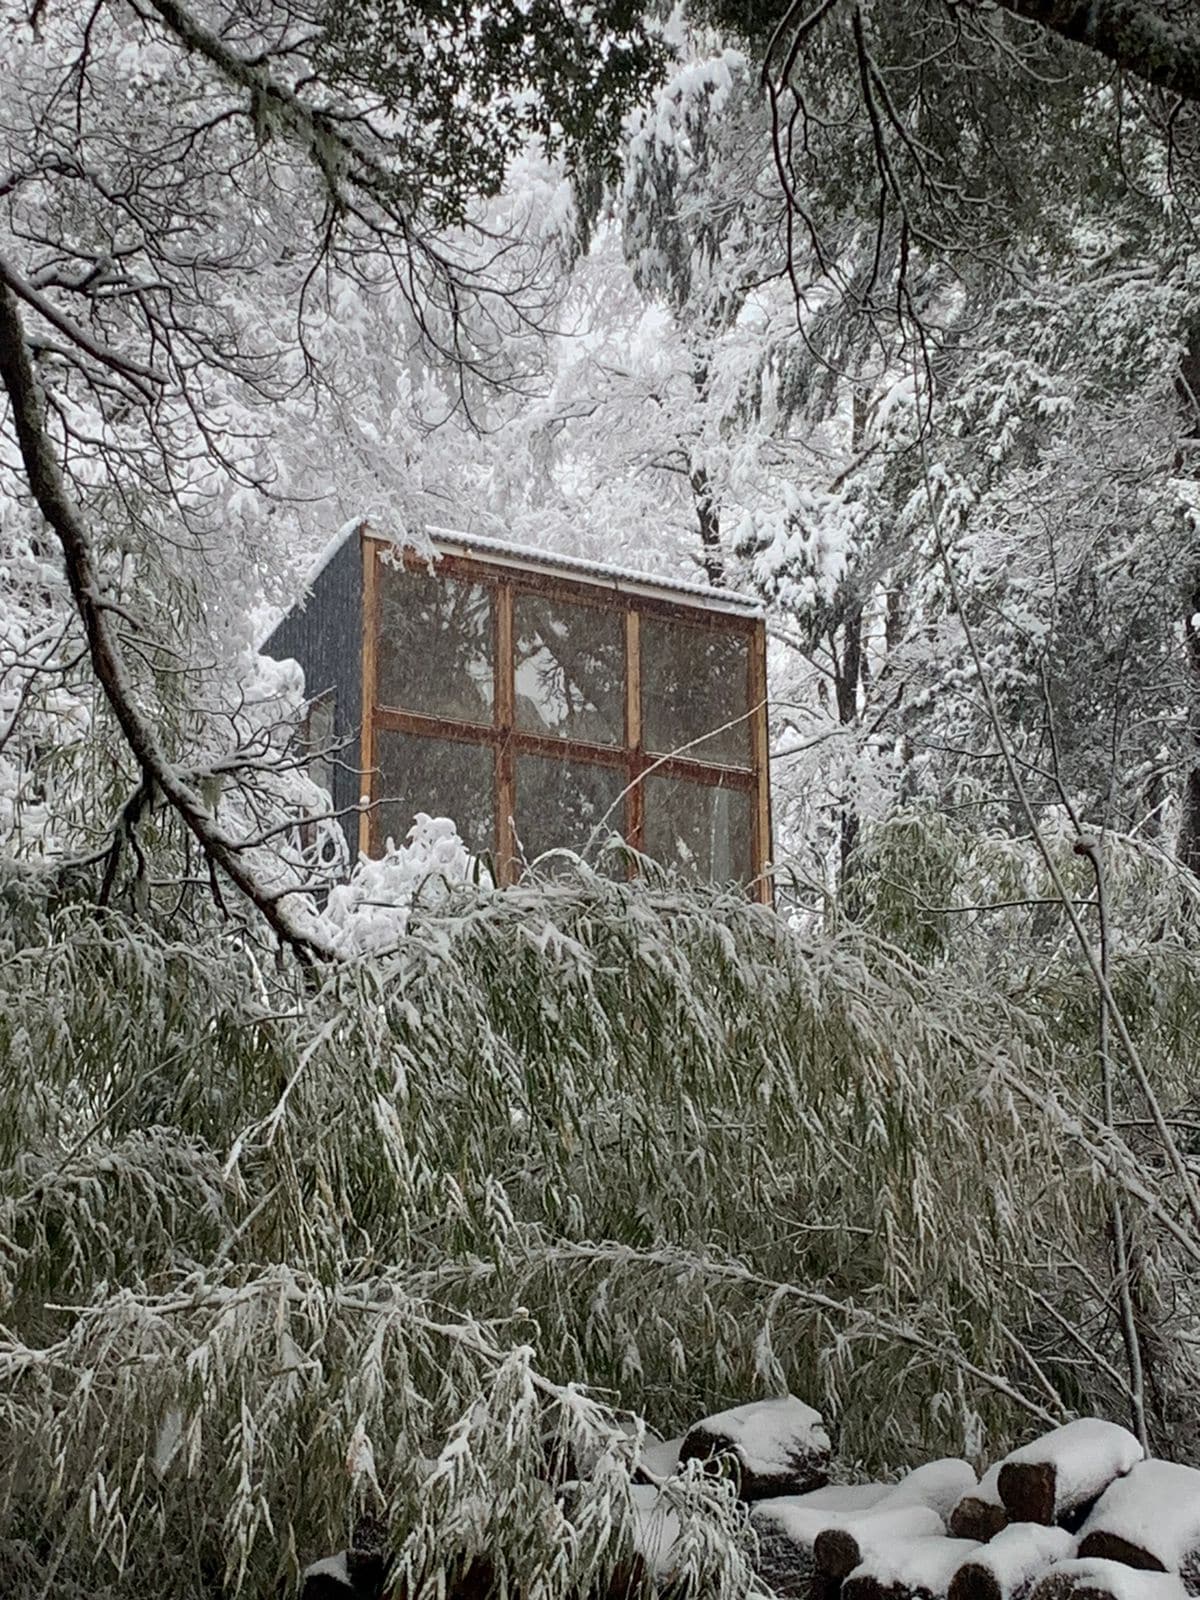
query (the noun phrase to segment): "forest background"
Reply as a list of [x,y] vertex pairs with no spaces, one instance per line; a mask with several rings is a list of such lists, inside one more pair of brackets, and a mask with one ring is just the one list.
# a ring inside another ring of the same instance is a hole
[[[14,1593],[264,1594],[344,1538],[363,1510],[382,1511],[414,1583],[493,1550],[520,1587],[567,1594],[621,1558],[636,1441],[613,1422],[622,1407],[662,1432],[726,1401],[790,1387],[835,1420],[845,1462],[894,1469],[934,1450],[993,1457],[1033,1426],[1086,1410],[1125,1420],[1162,1453],[1195,1460],[1200,1187],[1195,1086],[1200,659],[1194,214],[1200,42],[1185,6],[1032,0],[695,7],[651,16],[636,5],[192,6],[168,0],[9,4],[0,9],[6,89],[0,112],[0,554],[0,791],[4,1102],[0,1123],[0,1564]],[[288,819],[323,806],[293,739],[303,686],[253,648],[333,530],[362,516],[402,537],[436,524],[757,591],[770,622],[778,912],[651,873],[634,886],[592,869],[493,895],[457,859],[401,850],[386,876],[391,922],[322,896],[326,866]],[[747,1591],[747,1532],[723,1485],[697,1475],[681,1484],[682,1580],[713,1594]],[[547,1428],[600,1462],[568,1515],[544,1490]]]

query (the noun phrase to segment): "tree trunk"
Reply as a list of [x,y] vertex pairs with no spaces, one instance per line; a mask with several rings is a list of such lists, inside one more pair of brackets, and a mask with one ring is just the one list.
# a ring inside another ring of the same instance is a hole
[[[854,727],[859,721],[859,696],[867,665],[863,644],[863,604],[861,596],[851,592],[845,596],[840,622],[841,650],[839,655],[835,638],[831,633],[830,643],[835,675],[835,695],[839,726]],[[839,807],[839,844],[842,891],[849,889],[851,858],[860,833],[860,820],[854,796],[845,794]],[[857,390],[852,398],[851,453],[856,454],[861,450],[866,426],[867,408],[866,397]]]
[[713,587],[724,587],[726,577],[724,558],[721,550],[719,510],[713,495],[707,470],[702,464],[692,467],[690,477],[696,508],[702,551],[702,562],[708,583]]
[[[720,513],[706,466],[692,456],[689,475],[695,504],[701,547],[701,558],[707,581],[713,587],[723,587],[726,579],[725,563],[720,540]],[[709,374],[708,361],[701,359],[692,368],[692,382],[698,405],[702,404],[706,393]]]

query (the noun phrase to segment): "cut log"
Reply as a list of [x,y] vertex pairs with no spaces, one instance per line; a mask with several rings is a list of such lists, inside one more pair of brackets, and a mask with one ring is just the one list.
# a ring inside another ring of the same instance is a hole
[[1054,1563],[1072,1558],[1075,1554],[1076,1540],[1067,1530],[1035,1524],[1015,1523],[999,1531],[990,1542],[959,1568],[950,1585],[949,1600],[1024,1600],[1033,1586]]
[[[882,1538],[930,1536],[944,1534],[944,1516],[976,1476],[967,1463],[951,1459],[928,1463],[895,1484],[828,1486],[803,1495],[777,1497],[757,1502],[751,1515],[760,1540],[760,1571],[775,1588],[787,1593],[812,1592],[812,1585],[837,1585],[862,1558],[862,1551],[870,1546],[873,1530]],[[824,1562],[815,1559],[817,1539],[823,1540]],[[874,1530],[874,1519],[886,1512],[890,1514]],[[863,1527],[863,1518],[870,1518],[871,1528]]]
[[1010,1454],[999,1467],[998,1491],[1010,1521],[1077,1527],[1107,1486],[1144,1458],[1141,1444],[1127,1429],[1099,1419],[1087,1418],[1064,1425]]
[[819,1600],[813,1585],[818,1583],[812,1552],[815,1537],[844,1517],[867,1511],[885,1497],[893,1486],[882,1484],[860,1485],[830,1485],[801,1495],[783,1496],[755,1502],[750,1517],[757,1535],[759,1552],[756,1570],[778,1594]]
[[988,1470],[975,1488],[964,1494],[949,1516],[948,1528],[952,1536],[974,1539],[984,1544],[1001,1532],[1008,1522],[1008,1515],[1000,1498],[998,1481],[1001,1463],[997,1463]]
[[1100,1559],[1077,1558],[1056,1564],[1031,1588],[1029,1600],[1186,1600],[1186,1592],[1176,1574],[1135,1570],[1121,1563]]
[[973,1541],[936,1536],[910,1539],[890,1539],[869,1553],[861,1564],[848,1575],[842,1587],[842,1600],[946,1600],[956,1571],[981,1548]]
[[378,1600],[384,1592],[389,1567],[389,1528],[382,1518],[372,1513],[364,1513],[355,1522],[350,1549],[345,1553],[349,1581],[357,1600]]
[[755,1571],[774,1594],[793,1600],[813,1600],[815,1571],[813,1563],[811,1545],[795,1541],[777,1524],[766,1523],[758,1531]]
[[831,1445],[819,1413],[794,1397],[786,1396],[730,1409],[695,1424],[684,1437],[679,1454],[680,1464],[694,1458],[707,1459],[726,1454],[734,1461],[739,1496],[747,1502],[774,1496],[800,1494],[827,1484]]
[[1189,1594],[1200,1595],[1200,1470],[1169,1462],[1150,1460],[1137,1463],[1126,1476],[1114,1482],[1099,1499],[1081,1531],[1080,1557],[1114,1560],[1143,1571],[1179,1574]]
[[841,1518],[836,1525],[825,1528],[815,1539],[813,1545],[814,1566],[819,1574],[834,1581],[844,1579],[879,1549],[898,1542],[944,1536],[945,1526],[940,1516],[928,1506],[918,1505],[891,1507],[888,1499],[858,1516]]
[[309,1565],[301,1575],[300,1600],[354,1600],[354,1591],[348,1571],[347,1553],[344,1551]]
[[891,1488],[882,1503],[890,1509],[923,1504],[935,1511],[945,1523],[966,1494],[977,1491],[976,1474],[967,1461],[956,1458],[944,1458],[929,1462],[909,1473]]
[[1171,1570],[1165,1561],[1142,1545],[1130,1541],[1118,1535],[1098,1530],[1090,1534],[1085,1541],[1080,1543],[1079,1553],[1082,1558],[1093,1558],[1114,1561],[1138,1570],[1164,1572]]

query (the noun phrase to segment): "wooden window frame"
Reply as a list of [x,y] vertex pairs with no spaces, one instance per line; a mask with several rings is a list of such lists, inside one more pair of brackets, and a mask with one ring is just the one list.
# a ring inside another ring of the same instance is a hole
[[[578,579],[441,551],[432,560],[410,550],[391,557],[387,564],[487,587],[492,598],[494,687],[490,725],[405,710],[377,703],[377,649],[381,616],[380,564],[392,544],[363,532],[362,727],[363,810],[360,815],[359,850],[369,855],[378,849],[374,751],[376,728],[489,746],[494,752],[496,845],[495,872],[502,886],[516,882],[520,871],[514,835],[516,761],[522,755],[550,757],[621,770],[627,778],[623,835],[636,851],[644,848],[644,778],[648,773],[741,790],[752,795],[752,894],[766,904],[773,898],[770,874],[771,831],[767,728],[765,623],[759,617],[692,605],[582,577]],[[619,612],[624,622],[625,684],[624,743],[606,745],[521,730],[516,724],[513,607],[516,594],[525,594]],[[742,766],[646,750],[643,740],[641,693],[641,619],[646,616],[745,636],[747,643],[746,701],[751,736],[749,765]]]

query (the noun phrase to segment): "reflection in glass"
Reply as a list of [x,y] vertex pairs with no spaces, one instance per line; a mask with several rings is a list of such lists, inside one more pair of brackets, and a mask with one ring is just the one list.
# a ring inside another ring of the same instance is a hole
[[601,609],[531,594],[517,594],[514,604],[514,653],[516,725],[522,730],[600,744],[618,744],[624,739],[624,616],[614,609]]
[[476,854],[489,853],[494,849],[494,757],[490,746],[440,739],[376,728],[374,761],[378,770],[373,792],[380,803],[375,814],[375,836],[381,847],[390,836],[396,845],[403,844],[417,812],[451,819],[469,850]]
[[688,877],[702,881],[747,883],[752,875],[752,797],[747,791],[652,775],[644,780],[644,844],[646,853],[664,865],[676,868]]
[[748,767],[751,761],[748,676],[748,642],[745,633],[680,623],[643,615],[641,623],[641,666],[642,710],[645,747],[657,754],[670,754],[691,745],[686,754],[697,760]]
[[625,768],[531,756],[520,756],[515,767],[515,823],[520,853],[529,862],[548,850],[564,848],[583,853],[592,842],[589,859],[596,859],[596,848],[613,833],[624,833],[624,803],[619,799],[628,782]]
[[335,722],[336,702],[334,691],[330,690],[319,696],[309,704],[304,725],[303,740],[308,757],[307,764],[308,775],[312,782],[332,793],[334,785],[333,775],[336,756]]
[[377,703],[393,708],[484,724],[492,723],[494,634],[491,590],[482,585],[380,564],[380,625],[377,649]]

